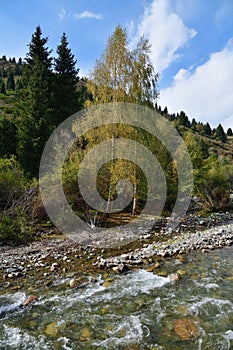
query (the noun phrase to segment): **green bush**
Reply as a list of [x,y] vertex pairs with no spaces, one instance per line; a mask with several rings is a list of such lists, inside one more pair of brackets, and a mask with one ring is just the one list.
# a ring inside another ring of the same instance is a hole
[[11,158],[0,158],[0,210],[5,210],[12,206],[12,205],[22,194],[26,187],[27,182],[22,169],[20,165],[14,156],[9,157]]
[[3,243],[11,243],[11,242],[19,244],[19,243],[23,243],[28,242],[32,240],[33,228],[30,224],[26,215],[21,211],[18,211],[12,215],[7,212],[1,212],[0,215],[0,242]]

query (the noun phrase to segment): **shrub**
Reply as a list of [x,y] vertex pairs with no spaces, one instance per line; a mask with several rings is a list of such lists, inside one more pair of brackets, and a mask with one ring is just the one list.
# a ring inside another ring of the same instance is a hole
[[30,224],[27,217],[22,211],[18,210],[17,212],[12,215],[7,212],[4,211],[0,213],[0,242],[3,243],[8,243],[13,242],[18,244],[21,243],[27,242],[31,240],[32,240],[33,227]]
[[26,186],[27,182],[22,169],[20,165],[14,156],[9,157],[11,158],[0,158],[0,210],[5,210],[9,208],[22,194]]

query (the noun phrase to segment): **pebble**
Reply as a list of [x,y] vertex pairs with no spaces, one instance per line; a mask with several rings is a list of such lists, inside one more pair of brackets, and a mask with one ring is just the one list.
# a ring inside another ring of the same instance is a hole
[[59,265],[58,263],[52,263],[51,267],[50,268],[51,273],[52,272],[58,269]]
[[[155,256],[161,256],[163,257],[176,255],[182,264],[183,260],[182,254],[194,250],[200,250],[204,253],[207,251],[225,246],[229,246],[233,244],[233,222],[220,226],[209,228],[203,231],[198,231],[194,233],[184,233],[172,238],[165,243],[164,242],[158,243],[146,244],[140,249],[138,248],[133,251],[126,254],[121,254],[120,256],[103,259],[98,263],[100,268],[112,268],[113,271],[118,272],[123,272],[123,266],[131,266],[144,263],[148,258]],[[198,224],[203,225],[201,220]],[[208,222],[204,221],[205,225]]]
[[[146,240],[155,236],[160,238],[160,243],[151,243],[146,241],[142,248],[137,248],[133,251],[121,254],[119,246],[119,256],[111,257],[104,259],[102,255],[97,255],[94,247],[90,245],[83,247],[71,240],[58,239],[39,242],[34,242],[28,246],[20,248],[14,249],[12,254],[3,247],[0,247],[0,269],[4,271],[2,275],[5,280],[9,279],[11,284],[14,278],[27,276],[32,271],[40,268],[44,268],[43,275],[45,277],[49,276],[51,272],[56,272],[61,266],[61,270],[65,273],[62,262],[73,264],[69,254],[75,252],[75,258],[80,259],[84,257],[81,254],[85,253],[88,260],[91,259],[93,266],[97,266],[101,269],[111,268],[117,273],[121,273],[127,271],[129,267],[133,267],[142,264],[146,261],[150,262],[153,256],[153,261],[157,261],[157,257],[162,256],[169,256],[176,255],[182,264],[182,254],[194,250],[200,250],[204,253],[216,248],[220,248],[225,246],[229,246],[233,244],[233,214],[217,214],[213,215],[209,218],[198,218],[194,214],[188,216],[174,232],[170,230],[165,230],[161,225],[165,219],[158,220],[155,227],[158,232],[152,232],[142,227],[140,229],[140,234],[142,238]],[[189,227],[196,228],[196,232],[192,233],[189,232]],[[106,253],[106,249],[102,248],[100,254]],[[127,230],[122,226],[122,232]],[[156,262],[154,268],[158,267]],[[171,238],[166,235],[171,234]],[[163,237],[167,240],[165,243]],[[45,260],[50,258],[49,262]],[[220,223],[217,227],[218,222]]]

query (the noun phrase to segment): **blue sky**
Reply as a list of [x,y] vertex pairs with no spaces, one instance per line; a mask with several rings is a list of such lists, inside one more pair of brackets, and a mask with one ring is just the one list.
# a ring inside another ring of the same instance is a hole
[[130,46],[142,35],[148,38],[152,46],[151,56],[155,69],[160,75],[159,84],[160,96],[158,103],[163,107],[167,105],[169,112],[185,111],[190,118],[195,117],[198,121],[209,122],[214,127],[221,123],[226,129],[233,126],[233,0],[64,0],[34,0],[30,1],[24,0],[13,1],[5,0],[0,0],[0,26],[1,30],[0,51],[0,57],[4,54],[8,57],[24,57],[28,49],[27,45],[30,41],[36,26],[41,24],[43,35],[49,37],[48,45],[56,55],[56,47],[59,43],[63,31],[67,34],[71,49],[75,55],[81,75],[86,75],[93,67],[96,59],[99,58],[105,47],[107,40],[118,23],[127,28]]

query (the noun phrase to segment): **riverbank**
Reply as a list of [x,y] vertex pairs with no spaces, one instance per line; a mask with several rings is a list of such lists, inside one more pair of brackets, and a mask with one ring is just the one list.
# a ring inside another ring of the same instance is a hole
[[[61,235],[55,238],[45,238],[27,245],[17,247],[5,246],[0,246],[0,279],[1,285],[0,289],[1,293],[8,292],[11,290],[23,290],[27,294],[36,291],[41,288],[57,288],[59,280],[65,280],[68,286],[75,287],[82,285],[90,276],[94,279],[96,274],[100,273],[108,275],[112,273],[120,273],[132,269],[143,266],[151,271],[155,269],[158,274],[163,272],[159,270],[162,261],[168,257],[178,257],[181,263],[185,259],[185,255],[194,250],[202,250],[204,254],[209,250],[229,246],[233,244],[233,218],[232,214],[218,214],[208,218],[204,218],[189,216],[182,220],[180,225],[175,232],[166,232],[164,229],[166,220],[158,222],[150,232],[143,232],[138,240],[124,246],[115,248],[97,248],[93,246],[83,246]],[[72,284],[73,280],[77,281]]]

